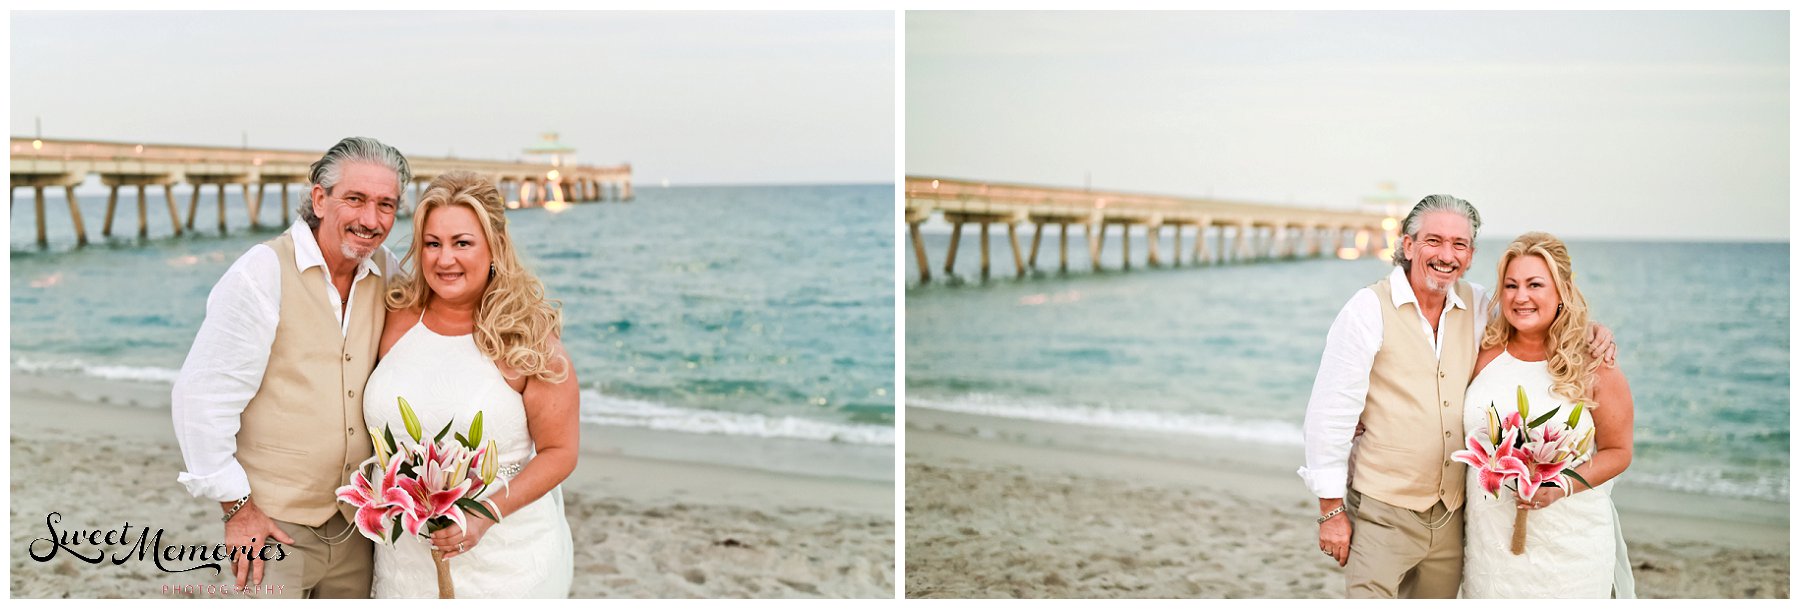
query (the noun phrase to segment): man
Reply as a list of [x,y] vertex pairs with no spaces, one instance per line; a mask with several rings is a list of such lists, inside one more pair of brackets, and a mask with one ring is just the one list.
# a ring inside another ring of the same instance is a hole
[[[1306,465],[1298,472],[1319,499],[1319,548],[1345,568],[1346,596],[1353,598],[1455,598],[1462,578],[1464,466],[1449,457],[1464,446],[1463,397],[1471,379],[1487,308],[1484,290],[1461,280],[1473,255],[1481,218],[1471,203],[1448,195],[1431,195],[1420,201],[1403,220],[1401,242],[1393,257],[1396,268],[1384,279],[1357,292],[1339,313],[1330,330],[1305,419]],[[1590,344],[1595,355],[1611,362],[1614,351],[1610,332],[1596,324]],[[1367,429],[1356,440],[1353,460],[1352,443],[1361,423]]]
[[[1348,598],[1455,598],[1461,579],[1464,470],[1448,456],[1463,445],[1462,402],[1472,373],[1483,316],[1476,290],[1461,279],[1472,256],[1481,218],[1470,203],[1447,195],[1431,195],[1417,204],[1404,220],[1400,247],[1394,254],[1395,269],[1386,278],[1358,292],[1346,304],[1331,327],[1305,419],[1306,466],[1298,472],[1320,500],[1320,548],[1344,567]],[[1368,430],[1357,442],[1355,460],[1350,461],[1351,441],[1360,420]]]
[[[228,269],[209,295],[206,316],[172,391],[172,417],[187,469],[177,479],[195,496],[220,502],[227,547],[248,547],[255,556],[271,539],[284,544],[285,558],[273,564],[239,555],[232,566],[237,587],[263,586],[265,564],[281,573],[260,590],[312,598],[368,598],[372,573],[372,542],[354,531],[354,510],[336,502],[335,489],[347,482],[352,471],[373,453],[363,422],[361,392],[372,369],[385,315],[385,279],[398,265],[382,244],[392,227],[411,170],[400,152],[371,138],[352,137],[339,142],[311,167],[310,205],[300,207],[301,220],[277,238],[251,248]],[[276,583],[292,588],[269,591]]]

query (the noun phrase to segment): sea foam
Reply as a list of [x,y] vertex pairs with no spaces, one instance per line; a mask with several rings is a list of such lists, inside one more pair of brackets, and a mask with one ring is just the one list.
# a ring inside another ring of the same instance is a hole
[[1206,413],[1177,413],[1033,402],[986,394],[968,394],[948,399],[908,397],[908,406],[985,416],[1125,430],[1158,432],[1216,438],[1226,438],[1277,445],[1301,445],[1303,436],[1299,426],[1289,422],[1266,420],[1247,420]]

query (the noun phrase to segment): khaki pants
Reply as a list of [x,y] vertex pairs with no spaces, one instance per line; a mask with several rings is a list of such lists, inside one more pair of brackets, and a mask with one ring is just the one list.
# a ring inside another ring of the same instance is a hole
[[1352,533],[1349,558],[1345,571],[1348,598],[1455,598],[1461,581],[1463,561],[1463,514],[1460,509],[1451,511],[1441,501],[1422,512],[1398,507],[1364,496],[1352,489],[1346,495],[1346,503],[1352,519]]
[[365,599],[370,597],[373,571],[373,542],[359,533],[339,512],[318,528],[282,521],[275,522],[295,543],[286,545],[286,559],[265,563],[264,588],[272,593],[259,596],[273,598],[348,598]]

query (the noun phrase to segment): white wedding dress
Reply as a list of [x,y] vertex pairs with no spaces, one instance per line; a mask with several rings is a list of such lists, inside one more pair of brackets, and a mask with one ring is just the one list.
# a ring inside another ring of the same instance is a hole
[[[446,439],[467,431],[476,411],[483,412],[483,444],[488,437],[497,441],[503,472],[514,473],[536,453],[528,430],[522,395],[512,390],[491,360],[480,353],[471,335],[441,336],[418,321],[391,349],[370,376],[365,389],[364,418],[370,433],[379,433],[386,425],[400,442],[409,442],[396,398],[403,395],[421,422],[426,441],[454,419]],[[455,593],[458,598],[564,598],[569,596],[572,578],[572,543],[559,487],[521,509],[499,515],[502,521],[490,527],[475,547],[449,560]],[[427,541],[403,532],[394,546],[376,543],[372,595],[376,598],[437,598],[437,577]],[[483,498],[503,496],[505,488],[499,488]]]
[[[1528,515],[1525,553],[1515,556],[1511,551],[1516,509],[1516,491],[1502,486],[1498,498],[1486,493],[1478,484],[1477,474],[1472,468],[1467,477],[1465,503],[1464,567],[1461,596],[1465,598],[1609,598],[1618,583],[1621,598],[1631,596],[1632,583],[1616,513],[1610,494],[1611,480],[1590,490],[1569,479],[1580,491]],[[1523,386],[1529,402],[1529,415],[1534,419],[1560,406],[1555,418],[1565,421],[1575,402],[1550,392],[1552,381],[1545,362],[1523,362],[1503,351],[1472,381],[1466,393],[1464,425],[1469,434],[1487,427],[1487,407],[1493,403],[1502,419],[1517,411],[1517,388]],[[1593,426],[1592,416],[1584,411],[1574,431],[1578,438]]]

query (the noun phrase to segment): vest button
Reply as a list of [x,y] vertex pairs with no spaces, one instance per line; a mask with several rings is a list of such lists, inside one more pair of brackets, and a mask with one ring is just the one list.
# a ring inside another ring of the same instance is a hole
[[355,428],[352,427],[347,429],[347,435],[352,436],[354,436],[355,432]]
[[1449,403],[1448,401],[1444,401],[1443,404],[1444,407],[1449,407]]
[[352,390],[348,390],[347,393],[348,397],[353,398],[355,397],[355,392],[352,388]]
[[1440,378],[1443,378],[1447,375],[1442,371],[1441,370],[1439,374]]
[[1451,437],[1451,432],[1449,431],[1445,431],[1443,435],[1447,438]]
[[1450,467],[1454,462],[1455,461],[1449,460],[1445,460],[1444,462],[1444,466],[1446,467]]
[[352,360],[352,355],[348,353],[344,353],[344,359],[347,363],[348,362]]

